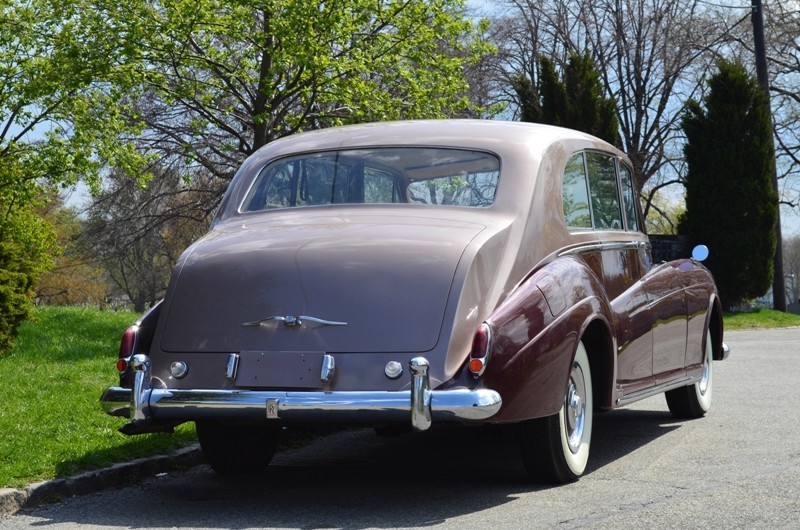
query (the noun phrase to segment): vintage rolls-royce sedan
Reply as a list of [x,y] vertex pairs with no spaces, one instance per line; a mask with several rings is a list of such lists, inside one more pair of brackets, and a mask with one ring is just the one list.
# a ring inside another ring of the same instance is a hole
[[368,425],[386,429],[404,425],[419,431],[446,422],[516,424],[525,469],[538,481],[573,482],[586,470],[594,414],[663,392],[673,414],[684,419],[703,416],[711,406],[713,361],[726,358],[721,307],[711,273],[694,258],[653,264],[628,158],[614,147],[587,134],[566,129],[514,122],[446,120],[367,124],[303,133],[270,143],[248,158],[231,182],[208,234],[187,249],[176,265],[164,299],[124,333],[117,364],[121,384],[107,389],[101,399],[107,413],[131,419],[121,430],[127,434],[169,431],[179,423],[195,421],[201,447],[214,471],[225,473],[262,469],[270,462],[283,427],[324,422]]

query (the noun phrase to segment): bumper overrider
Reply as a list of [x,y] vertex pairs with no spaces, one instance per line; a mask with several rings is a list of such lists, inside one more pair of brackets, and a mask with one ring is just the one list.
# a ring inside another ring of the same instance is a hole
[[427,430],[433,422],[467,422],[487,419],[498,412],[503,402],[499,394],[495,390],[458,388],[445,390],[431,390],[429,382],[429,362],[423,357],[413,358],[409,363],[412,382],[411,389],[403,391],[285,391],[235,390],[182,390],[151,387],[150,360],[146,355],[139,354],[132,356],[131,363],[135,375],[133,388],[109,387],[103,394],[100,401],[106,413],[113,416],[129,417],[132,421],[120,430],[127,434],[158,431],[160,425],[171,426],[182,422],[200,419],[219,419],[248,421],[333,422],[410,422],[415,430]]

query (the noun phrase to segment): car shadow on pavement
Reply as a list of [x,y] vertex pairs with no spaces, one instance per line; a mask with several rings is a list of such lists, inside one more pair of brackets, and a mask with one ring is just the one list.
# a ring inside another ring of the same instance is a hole
[[593,473],[621,459],[638,449],[681,427],[684,422],[676,419],[672,414],[665,410],[649,410],[619,409],[607,413],[595,415],[590,458],[587,467],[586,474]]
[[[49,508],[38,516],[84,525],[110,525],[141,528],[171,527],[196,527],[381,528],[429,526],[463,515],[471,516],[511,502],[523,495],[542,494],[554,488],[581,488],[581,481],[564,486],[538,485],[527,480],[513,427],[437,427],[425,433],[409,433],[391,437],[378,437],[372,429],[345,430],[318,437],[292,435],[264,473],[233,476],[216,475],[205,464],[180,473],[161,474],[138,485],[95,494],[96,502],[105,505],[134,504],[135,510],[83,510],[72,512]],[[595,416],[592,452],[585,480],[603,479],[605,466],[625,464],[625,456],[682,426],[666,411],[623,409]]]

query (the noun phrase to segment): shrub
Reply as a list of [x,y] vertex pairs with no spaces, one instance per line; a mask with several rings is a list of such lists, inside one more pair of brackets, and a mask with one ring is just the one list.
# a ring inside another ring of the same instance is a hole
[[30,209],[9,209],[4,217],[0,217],[0,355],[10,350],[14,343],[20,323],[28,317],[31,311],[35,284],[41,274],[52,266],[52,259],[57,250],[53,228]]

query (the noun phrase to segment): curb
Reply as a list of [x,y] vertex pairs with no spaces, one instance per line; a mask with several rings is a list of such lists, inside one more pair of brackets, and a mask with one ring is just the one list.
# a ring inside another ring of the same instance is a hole
[[141,479],[178,468],[189,467],[202,463],[203,459],[199,444],[193,444],[167,455],[161,455],[113,465],[107,468],[85,472],[72,477],[50,480],[33,484],[23,490],[0,488],[0,518],[7,517],[22,509],[34,507],[44,503],[59,501],[69,497],[91,493],[117,486],[125,485]]

